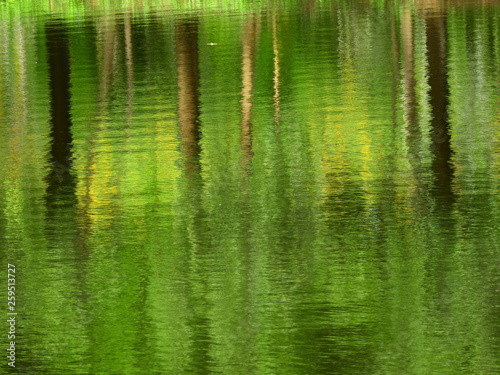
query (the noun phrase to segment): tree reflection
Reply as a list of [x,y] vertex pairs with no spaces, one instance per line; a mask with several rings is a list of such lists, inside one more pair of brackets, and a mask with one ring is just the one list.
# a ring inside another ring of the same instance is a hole
[[70,61],[68,35],[66,25],[61,21],[50,21],[46,27],[50,90],[51,134],[51,141],[50,160],[52,167],[47,178],[48,182],[47,197],[49,204],[58,202],[59,203],[68,204],[74,200],[74,180],[71,171],[72,144],[70,106]]
[[242,113],[241,132],[241,143],[242,157],[241,166],[245,173],[248,173],[247,169],[250,163],[253,154],[252,149],[252,125],[251,121],[252,115],[252,104],[253,88],[255,51],[256,47],[259,28],[258,17],[252,17],[247,20],[243,30],[242,41],[243,46],[242,57],[242,74],[241,109]]
[[178,84],[178,114],[179,130],[184,158],[185,181],[186,185],[183,208],[186,216],[186,235],[189,239],[188,247],[189,269],[186,275],[189,290],[188,301],[189,309],[192,316],[189,323],[191,332],[191,336],[189,341],[191,357],[190,365],[192,370],[196,369],[196,372],[205,373],[209,371],[211,342],[209,314],[207,310],[207,302],[208,285],[203,271],[206,267],[205,250],[208,244],[205,227],[205,213],[202,198],[202,179],[200,167],[200,135],[199,122],[200,110],[199,89],[198,22],[198,18],[180,19],[176,24],[175,31]]
[[[280,131],[280,70],[279,45],[277,33],[277,29],[276,14],[273,14],[272,19],[272,25],[273,35],[272,33],[273,41],[273,76],[273,84],[274,93],[273,98],[275,110],[274,115],[277,135]],[[277,139],[279,143],[279,138],[277,138]]]
[[449,92],[447,78],[447,52],[446,15],[439,15],[427,14],[426,18],[427,36],[427,43],[429,70],[430,102],[432,108],[432,128],[435,151],[434,170],[436,174],[438,194],[441,196],[446,196],[447,200],[452,198],[451,183],[453,179],[453,171],[450,163],[451,159],[451,152],[449,132],[448,111],[448,100]]
[[175,32],[176,38],[177,66],[179,92],[178,113],[180,132],[185,160],[186,169],[189,173],[199,169],[199,155],[200,149],[199,142],[200,138],[199,123],[200,107],[199,96],[199,80],[198,57],[198,25],[197,20],[182,20],[177,23]]

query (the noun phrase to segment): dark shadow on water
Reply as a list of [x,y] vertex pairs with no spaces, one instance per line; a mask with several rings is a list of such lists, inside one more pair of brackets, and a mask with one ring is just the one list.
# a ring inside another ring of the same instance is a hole
[[46,178],[47,182],[46,201],[49,208],[55,205],[72,205],[74,201],[75,182],[71,171],[72,149],[72,143],[70,107],[71,103],[70,86],[70,60],[68,34],[66,25],[58,21],[49,21],[45,28],[46,33],[49,74],[50,95],[51,131],[50,136],[51,144],[49,157],[50,165],[49,173]]
[[447,46],[446,23],[446,15],[430,16],[426,18],[427,36],[427,44],[429,71],[430,99],[430,103],[432,107],[432,132],[434,157],[433,169],[435,176],[435,194],[445,203],[451,205],[454,201],[454,195],[452,191],[452,183],[454,176],[454,171],[451,164],[452,152],[450,143],[448,114],[449,96],[449,89],[447,79]]
[[183,159],[184,172],[188,188],[186,189],[184,207],[187,216],[185,226],[191,234],[188,245],[190,257],[187,277],[189,308],[192,314],[189,324],[191,332],[190,338],[191,342],[190,347],[191,357],[189,366],[192,373],[210,373],[210,364],[213,360],[210,355],[212,343],[209,327],[207,301],[208,286],[204,280],[203,270],[206,266],[206,251],[209,247],[209,241],[206,237],[206,214],[203,209],[202,194],[203,183],[201,174],[200,157],[201,148],[200,143],[201,134],[200,129],[200,94],[199,90],[200,82],[198,42],[198,18],[192,18],[178,19],[175,28],[175,34],[177,61],[178,93],[178,120]]
[[198,40],[198,24],[197,20],[181,20],[176,24],[175,31],[177,60],[178,80],[179,92],[178,107],[179,131],[182,144],[185,167],[188,174],[192,174],[199,170],[200,138],[199,122],[200,110],[199,91]]

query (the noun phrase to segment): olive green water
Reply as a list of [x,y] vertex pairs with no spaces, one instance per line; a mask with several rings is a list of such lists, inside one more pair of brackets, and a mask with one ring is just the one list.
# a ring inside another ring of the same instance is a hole
[[7,264],[16,265],[15,369],[7,364],[9,322],[2,325],[0,373],[45,374],[419,374],[500,374],[500,3],[475,2],[444,5],[432,3],[322,1],[269,3],[222,2],[197,5],[153,1],[128,5],[90,3],[0,3],[0,257],[5,273],[0,315],[7,321]]

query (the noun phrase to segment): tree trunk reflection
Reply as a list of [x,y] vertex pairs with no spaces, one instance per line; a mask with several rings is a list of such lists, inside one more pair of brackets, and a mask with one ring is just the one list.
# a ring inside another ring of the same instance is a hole
[[242,114],[241,133],[241,143],[242,157],[241,166],[245,173],[252,158],[252,123],[251,125],[252,111],[253,81],[254,77],[254,55],[257,41],[259,25],[257,17],[251,17],[246,23],[243,30],[242,74],[241,110]]
[[437,191],[440,196],[452,198],[451,183],[453,176],[453,171],[450,164],[451,152],[449,132],[448,111],[448,98],[449,94],[447,78],[447,49],[446,20],[445,16],[438,16],[428,15],[426,19],[427,35],[427,43],[429,74],[430,96],[430,103],[432,107],[432,128],[435,151],[434,168],[437,179]]
[[180,134],[187,171],[192,172],[200,167],[198,158],[200,150],[199,143],[200,138],[199,125],[199,79],[198,56],[198,24],[196,20],[182,20],[177,23],[175,32],[176,38],[177,66],[179,92],[178,111]]
[[51,141],[50,160],[53,165],[48,177],[47,197],[50,203],[54,203],[61,194],[65,196],[64,202],[68,203],[74,195],[74,183],[71,171],[72,143],[70,107],[70,68],[68,38],[66,27],[62,22],[53,21],[46,25],[48,59],[49,71],[51,126]]

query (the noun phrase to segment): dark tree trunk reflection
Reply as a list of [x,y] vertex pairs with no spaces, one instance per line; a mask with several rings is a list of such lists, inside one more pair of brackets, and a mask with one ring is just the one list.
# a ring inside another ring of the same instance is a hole
[[51,138],[50,161],[52,167],[47,178],[48,185],[47,190],[47,200],[49,205],[54,203],[63,204],[70,204],[74,198],[74,181],[71,170],[72,144],[70,106],[70,61],[67,28],[62,22],[52,21],[46,25],[47,45],[49,73],[51,126]]
[[178,110],[180,133],[187,172],[191,172],[198,169],[200,148],[199,143],[200,138],[199,125],[199,79],[198,56],[198,25],[197,21],[189,20],[182,20],[176,24],[176,44],[179,93]]
[[453,179],[453,170],[450,163],[452,154],[450,144],[448,114],[448,98],[449,94],[447,78],[447,50],[446,19],[444,15],[429,15],[426,20],[427,32],[427,45],[429,69],[430,101],[432,108],[432,127],[435,152],[434,170],[437,179],[436,184],[437,194],[448,199],[452,199],[451,183]]
[[203,186],[200,164],[200,132],[199,67],[198,42],[198,19],[180,19],[175,28],[178,84],[179,90],[178,109],[179,131],[183,152],[186,181],[189,187],[186,191],[185,200],[185,211],[187,216],[186,227],[190,234],[189,245],[190,250],[188,264],[189,269],[187,280],[189,287],[189,306],[192,316],[190,321],[192,353],[190,366],[193,373],[209,373],[211,359],[210,354],[211,340],[207,307],[207,299],[208,287],[202,271],[206,265],[205,251],[209,246],[209,241],[206,235],[206,214],[203,208],[202,194]]

